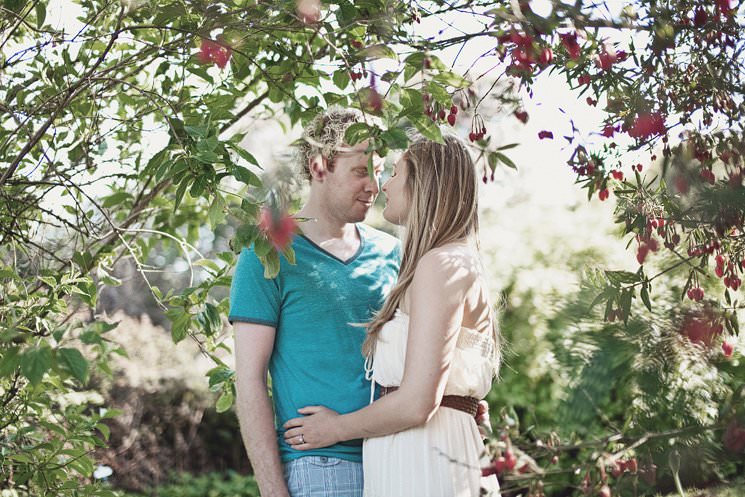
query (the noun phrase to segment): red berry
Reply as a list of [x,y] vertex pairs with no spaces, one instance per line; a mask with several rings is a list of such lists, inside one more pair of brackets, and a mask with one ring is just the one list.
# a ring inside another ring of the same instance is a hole
[[455,115],[456,115],[458,111],[458,107],[456,105],[452,105],[450,109],[450,114]]
[[640,265],[643,264],[649,251],[649,247],[645,244],[643,243],[639,245],[637,252],[637,257],[636,255],[637,260]]
[[551,63],[553,59],[553,53],[551,48],[549,47],[544,47],[541,51],[539,56],[539,60],[542,65],[546,65]]
[[553,139],[553,134],[551,131],[543,130],[538,133],[538,138],[541,139]]
[[697,27],[701,27],[702,26],[706,23],[708,19],[708,15],[705,10],[701,7],[700,7],[695,11],[694,16],[694,23]]
[[607,188],[599,191],[598,196],[601,201],[605,201],[609,196],[609,191]]
[[529,118],[528,113],[524,111],[516,111],[513,113],[517,119],[526,124]]
[[440,120],[444,120],[446,116],[445,110],[444,109],[440,109],[440,110],[438,113],[438,117]]
[[700,301],[704,296],[704,290],[699,287],[693,287],[688,290],[687,295],[691,300],[696,301]]
[[456,121],[456,115],[454,114],[449,114],[447,117],[447,119],[448,123],[452,126],[454,126]]
[[513,470],[517,462],[517,459],[514,454],[510,449],[508,449],[504,452],[505,468],[509,471]]
[[722,350],[725,357],[728,358],[732,356],[733,355],[734,347],[730,342],[724,341],[722,344]]

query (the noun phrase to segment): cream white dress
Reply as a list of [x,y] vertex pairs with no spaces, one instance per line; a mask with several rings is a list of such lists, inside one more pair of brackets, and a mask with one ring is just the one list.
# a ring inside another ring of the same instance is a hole
[[[499,487],[495,476],[481,478],[481,467],[486,466],[483,441],[473,417],[463,411],[441,406],[426,424],[390,435],[366,439],[363,445],[364,497],[479,497],[482,487],[489,491],[484,495],[499,496]],[[466,328],[461,328],[458,338],[444,394],[484,398],[490,390],[496,362],[494,358],[494,337],[489,333],[482,333]],[[380,332],[373,361],[367,372],[379,386],[399,386],[403,376],[407,342],[409,317],[398,309],[394,318],[385,324]]]

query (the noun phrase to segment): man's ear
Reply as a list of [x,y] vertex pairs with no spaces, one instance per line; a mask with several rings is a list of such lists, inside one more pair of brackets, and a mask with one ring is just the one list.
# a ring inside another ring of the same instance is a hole
[[326,166],[326,162],[321,155],[319,154],[309,159],[309,165],[308,163],[311,179],[316,181],[323,182],[326,176],[328,171]]

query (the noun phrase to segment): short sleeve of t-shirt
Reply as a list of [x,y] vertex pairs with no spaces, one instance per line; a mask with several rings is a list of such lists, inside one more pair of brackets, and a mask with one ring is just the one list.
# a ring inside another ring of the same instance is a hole
[[252,249],[244,248],[240,253],[237,265],[233,276],[230,294],[230,307],[229,318],[230,322],[245,322],[272,326],[276,328],[278,324],[281,298],[278,279],[265,279],[264,274],[264,268]]

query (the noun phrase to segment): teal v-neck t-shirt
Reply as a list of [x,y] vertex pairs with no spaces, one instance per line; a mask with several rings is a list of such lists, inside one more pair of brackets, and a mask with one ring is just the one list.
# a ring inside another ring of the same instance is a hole
[[282,425],[288,420],[299,416],[297,409],[310,405],[322,405],[343,414],[365,407],[370,398],[370,382],[365,380],[364,363],[361,348],[365,333],[363,328],[351,324],[368,322],[375,311],[380,309],[398,274],[400,253],[400,244],[396,238],[368,226],[357,224],[361,242],[357,254],[343,262],[301,235],[295,237],[292,246],[295,252],[296,265],[289,264],[282,256],[278,276],[274,279],[264,279],[264,269],[251,247],[242,249],[234,275],[230,296],[230,321],[268,325],[276,329],[275,343],[269,366],[273,402],[281,458],[285,462],[307,455],[329,456],[361,462],[361,440],[344,442],[331,447],[299,452],[284,442]]

